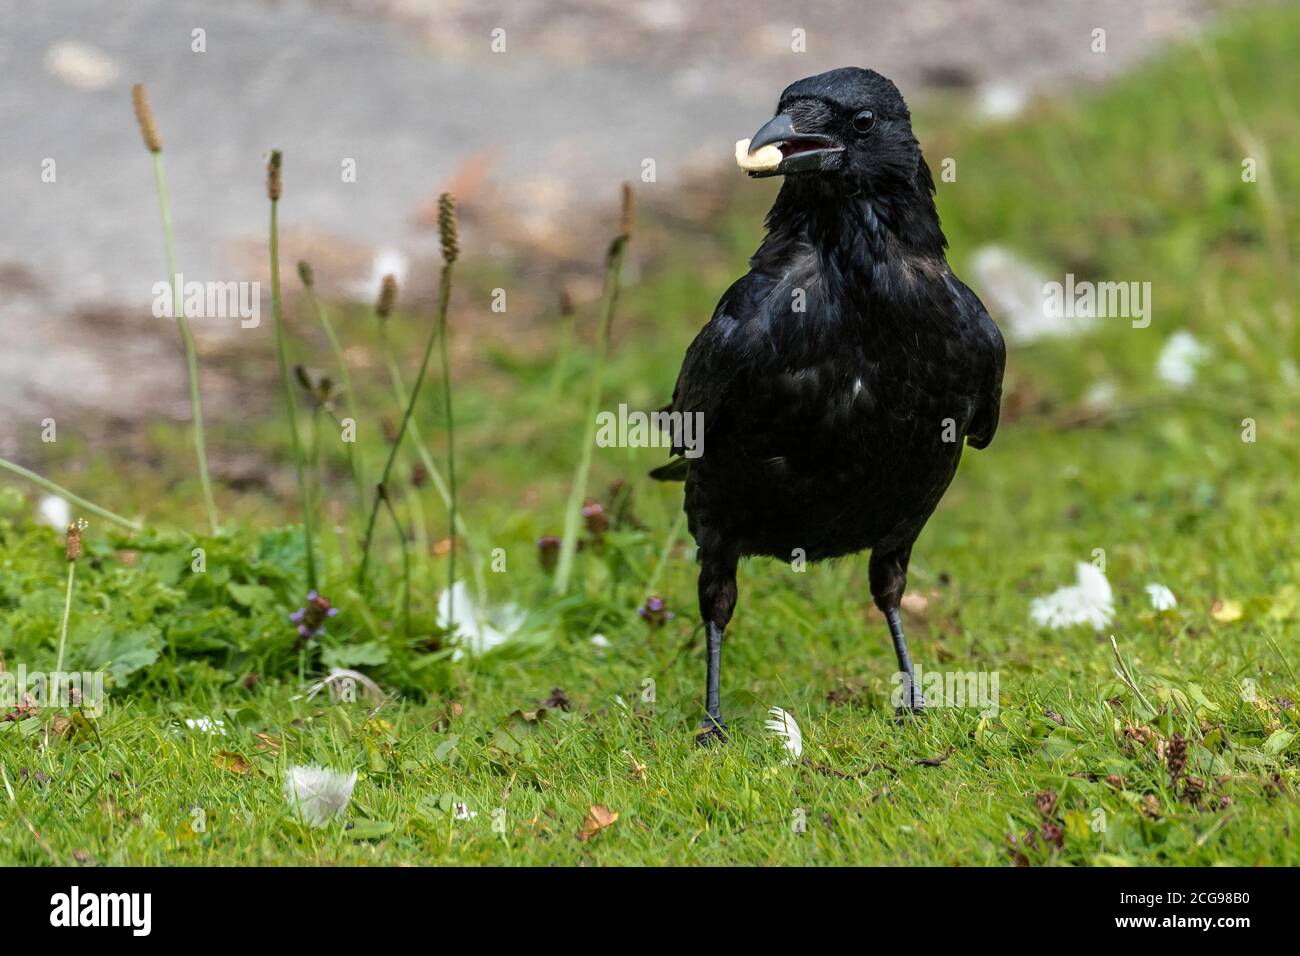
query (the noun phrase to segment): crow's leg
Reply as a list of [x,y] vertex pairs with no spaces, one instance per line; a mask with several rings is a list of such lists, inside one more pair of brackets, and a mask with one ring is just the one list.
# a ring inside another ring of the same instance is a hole
[[722,718],[720,707],[720,661],[724,631],[731,618],[737,600],[736,559],[705,552],[701,557],[701,568],[698,585],[700,609],[705,628],[707,657],[706,707],[697,741],[702,747],[726,741],[726,726]]
[[873,552],[869,564],[870,586],[874,601],[886,617],[898,662],[899,672],[902,676],[902,706],[897,708],[897,713],[922,713],[925,703],[916,681],[903,630],[900,614],[900,602],[906,587],[907,571],[911,547],[882,553]]

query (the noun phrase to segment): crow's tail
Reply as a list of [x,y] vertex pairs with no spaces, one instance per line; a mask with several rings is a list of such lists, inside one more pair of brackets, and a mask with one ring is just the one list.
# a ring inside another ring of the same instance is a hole
[[659,481],[682,481],[686,479],[690,463],[689,459],[678,457],[653,470],[649,473],[652,478]]

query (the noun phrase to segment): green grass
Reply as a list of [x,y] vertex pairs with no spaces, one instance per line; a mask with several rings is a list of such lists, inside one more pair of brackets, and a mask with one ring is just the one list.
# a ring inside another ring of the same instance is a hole
[[[910,590],[929,598],[924,617],[907,619],[914,660],[927,670],[998,673],[1000,713],[940,708],[898,726],[888,700],[895,666],[883,621],[870,608],[864,559],[850,559],[798,573],[772,562],[747,563],[723,661],[723,706],[734,740],[716,752],[693,747],[705,680],[692,562],[679,543],[655,585],[677,617],[655,630],[637,617],[680,505],[680,490],[645,481],[654,450],[598,451],[591,489],[631,481],[635,516],[580,552],[569,597],[552,599],[533,541],[559,528],[580,434],[591,350],[526,352],[502,335],[479,335],[473,363],[457,375],[457,447],[464,506],[486,549],[503,548],[507,569],[487,574],[489,593],[528,612],[521,635],[484,658],[456,660],[441,642],[433,612],[446,558],[418,555],[412,639],[403,636],[398,550],[389,536],[368,602],[347,585],[356,547],[337,533],[353,495],[344,449],[329,449],[320,588],[342,608],[319,645],[299,656],[286,615],[303,601],[301,536],[274,497],[219,489],[225,537],[166,530],[123,537],[99,522],[88,534],[67,641],[71,665],[111,669],[110,705],[102,718],[54,732],[45,715],[1,723],[0,862],[197,863],[1012,864],[1009,837],[1042,825],[1036,794],[1054,791],[1063,847],[1024,850],[1029,864],[1298,864],[1300,851],[1288,836],[1300,822],[1300,685],[1294,669],[1300,620],[1297,347],[1292,276],[1300,194],[1300,121],[1282,92],[1300,86],[1300,11],[1267,9],[1248,15],[1212,44],[1220,75],[1185,49],[1092,96],[1043,104],[1012,126],[973,128],[951,104],[935,104],[916,121],[931,162],[957,157],[958,180],[939,189],[957,271],[980,243],[997,240],[1036,260],[1049,274],[1152,282],[1155,319],[1147,330],[1109,319],[1088,335],[1016,349],[1009,358],[1005,423],[988,452],[971,453],[916,549]],[[707,231],[660,223],[679,243],[622,294],[607,371],[607,401],[650,409],[669,392],[682,349],[754,245],[767,187],[741,182],[726,213]],[[59,537],[28,524],[29,504],[11,487],[0,491],[0,645],[8,670],[52,665],[66,574]],[[159,427],[147,439],[159,465],[124,478],[74,445],[56,477],[104,506],[179,530],[204,526],[182,432]],[[1100,548],[1116,595],[1116,617],[1109,631],[1045,631],[1029,621],[1029,600],[1062,585]],[[285,766],[310,762],[361,772],[348,812],[322,831],[295,823],[280,793]],[[396,693],[383,708],[294,699],[325,666],[357,666]],[[1162,343],[1185,327],[1213,350],[1193,390],[1172,393],[1152,372]],[[762,723],[773,704],[794,714],[804,733],[804,761],[794,766]],[[1067,425],[1088,386],[1114,382],[1116,410],[1082,428]],[[1265,143],[1272,193],[1240,179],[1243,139]],[[1205,789],[1199,800],[1174,781],[1164,750],[1176,734],[1187,741],[1187,770]],[[379,363],[359,378],[363,406],[393,415]],[[269,416],[241,438],[283,457],[283,428]],[[425,439],[441,448],[441,394],[421,402]],[[1142,589],[1157,580],[1179,596],[1178,609],[1156,616]],[[597,803],[620,817],[586,842],[577,836]],[[199,715],[224,719],[228,734],[212,737],[176,726]],[[339,321],[341,337],[374,345],[359,310]],[[238,447],[239,426],[212,421],[210,446]],[[303,319],[293,329],[325,366],[329,352]],[[1116,677],[1112,632],[1140,694]],[[418,341],[425,329],[394,317],[393,332]],[[427,486],[424,507],[441,528],[446,515]],[[1242,418],[1256,419],[1258,441],[1242,442]],[[207,571],[191,572],[192,547],[204,547]],[[562,687],[571,709],[539,706]],[[1217,600],[1240,608],[1240,617],[1211,612]],[[452,803],[463,802],[478,816],[454,820]],[[594,313],[582,313],[578,337],[588,339]]]

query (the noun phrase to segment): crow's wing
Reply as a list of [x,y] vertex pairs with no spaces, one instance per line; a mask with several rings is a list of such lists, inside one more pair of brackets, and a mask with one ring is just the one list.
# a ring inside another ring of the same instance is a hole
[[[735,282],[722,297],[710,321],[698,334],[686,352],[669,407],[670,412],[701,416],[705,435],[719,427],[726,417],[726,407],[735,394],[740,370],[752,367],[757,344],[753,323],[760,323],[766,301],[777,282],[771,277],[760,273],[750,272]],[[682,479],[686,473],[682,463],[671,462],[651,474],[664,480]],[[686,450],[680,446],[674,446],[673,455],[681,455]]]
[[948,283],[954,297],[955,305],[964,320],[961,324],[970,338],[974,349],[983,359],[982,379],[978,404],[967,435],[967,442],[972,448],[983,449],[992,441],[998,426],[1005,359],[1005,345],[1000,331],[976,294],[955,276],[948,275]]

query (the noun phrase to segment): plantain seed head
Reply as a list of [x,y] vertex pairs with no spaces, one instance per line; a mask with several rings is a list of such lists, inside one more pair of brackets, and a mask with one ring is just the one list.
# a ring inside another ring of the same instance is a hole
[[438,224],[444,261],[448,266],[457,259],[459,250],[458,241],[458,230],[456,218],[454,198],[448,193],[442,193],[438,201]]
[[280,150],[272,150],[267,167],[267,193],[270,200],[274,203],[280,199],[282,191],[281,164],[282,160]]
[[132,97],[136,119],[140,128],[145,145],[153,154],[161,151],[162,145],[155,118],[148,99],[147,92],[143,84],[137,83],[132,87]]
[[379,318],[386,319],[391,315],[396,301],[398,286],[395,275],[389,273],[383,277],[380,293],[376,305],[376,313]]
[[82,542],[82,531],[88,526],[84,519],[79,519],[67,526],[65,537],[65,554],[67,561],[72,562],[78,560],[83,554]]
[[621,204],[620,235],[629,238],[633,235],[636,209],[635,196],[631,184],[625,181],[622,185],[621,194]]

